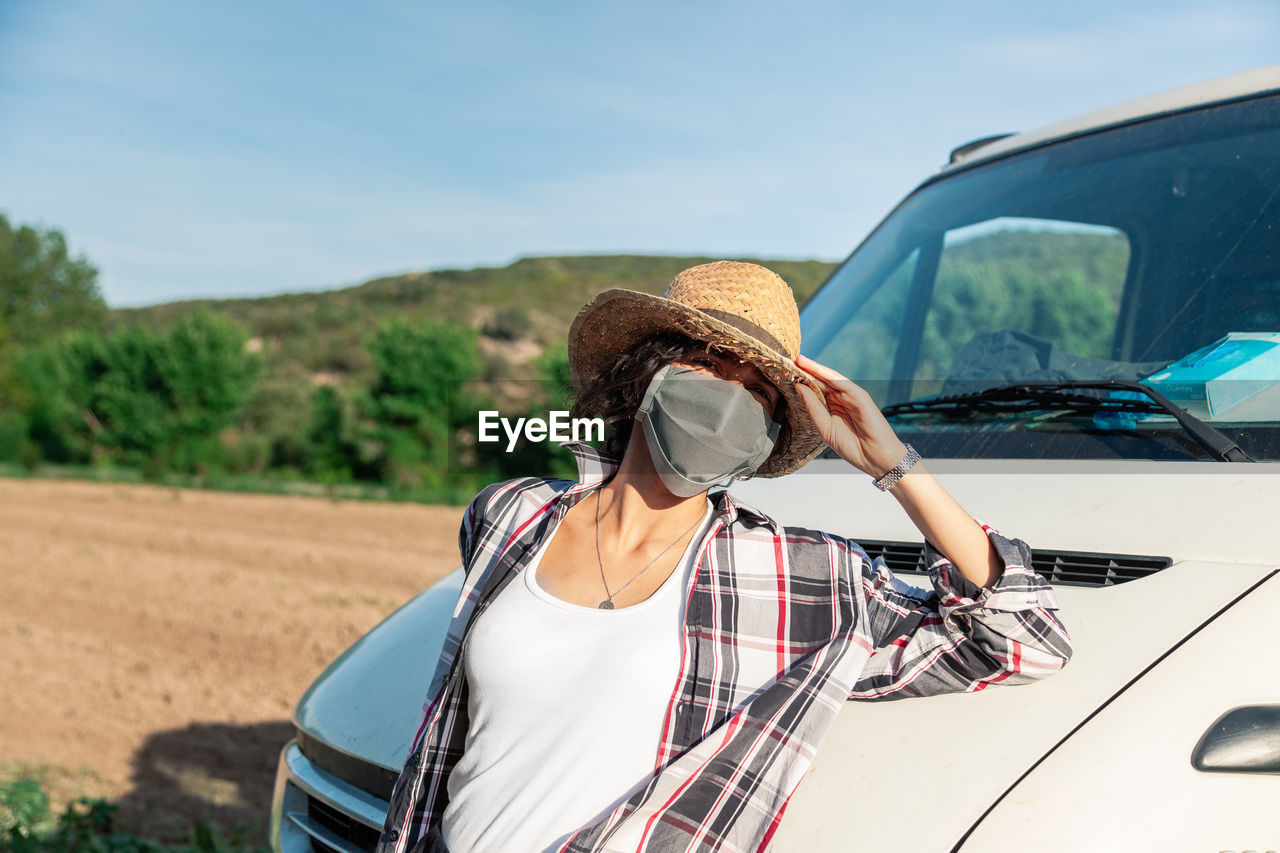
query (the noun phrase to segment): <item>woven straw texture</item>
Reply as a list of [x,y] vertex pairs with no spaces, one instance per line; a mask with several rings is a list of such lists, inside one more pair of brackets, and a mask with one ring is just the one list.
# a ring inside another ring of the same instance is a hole
[[778,388],[785,398],[790,440],[780,444],[757,472],[757,476],[775,477],[797,470],[822,450],[823,444],[795,387],[797,383],[813,384],[794,366],[793,360],[800,350],[799,312],[789,286],[776,273],[753,263],[719,261],[687,269],[676,275],[662,297],[625,289],[608,290],[591,299],[580,311],[570,328],[568,345],[571,374],[578,387],[644,338],[661,332],[679,332],[750,361]]

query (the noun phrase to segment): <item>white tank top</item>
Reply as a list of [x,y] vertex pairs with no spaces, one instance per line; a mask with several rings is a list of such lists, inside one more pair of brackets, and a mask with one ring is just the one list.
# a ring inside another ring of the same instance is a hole
[[464,752],[448,778],[449,802],[442,821],[443,838],[453,853],[523,853],[553,849],[579,829],[608,814],[648,780],[654,768],[664,718],[678,674],[681,652],[685,580],[712,516],[710,500],[708,510],[675,570],[655,593],[639,604],[610,611],[567,603],[538,586],[536,572],[546,545],[476,620],[468,634],[463,663],[469,691],[469,725]]

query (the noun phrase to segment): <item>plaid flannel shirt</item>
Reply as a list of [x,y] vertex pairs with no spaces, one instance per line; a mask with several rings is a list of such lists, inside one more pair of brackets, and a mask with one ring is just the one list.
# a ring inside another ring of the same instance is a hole
[[[878,558],[874,563],[854,541],[818,531],[781,525],[723,492],[717,492],[713,522],[698,546],[687,592],[682,661],[648,783],[604,819],[575,833],[561,851],[765,851],[788,801],[843,704],[850,699],[888,699],[984,689],[990,685],[1024,683],[1060,670],[1072,650],[1049,584],[1032,570],[1028,545],[983,525],[1006,568],[992,588],[979,589],[926,541],[931,593],[899,581]],[[585,444],[568,444],[579,460],[579,482],[524,478],[488,486],[468,506],[459,535],[466,576],[407,761],[395,787],[377,853],[404,853],[439,821],[447,802],[447,777],[463,752],[468,726],[468,691],[459,655],[470,623],[531,560],[553,522],[606,481],[617,465]]]

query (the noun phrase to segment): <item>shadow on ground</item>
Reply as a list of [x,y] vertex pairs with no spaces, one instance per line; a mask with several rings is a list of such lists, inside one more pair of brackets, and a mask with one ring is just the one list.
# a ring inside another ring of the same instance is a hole
[[151,735],[133,758],[132,788],[118,803],[117,830],[169,842],[189,841],[192,827],[199,820],[211,821],[226,841],[235,836],[242,844],[260,846],[266,845],[275,772],[279,752],[295,731],[289,721],[279,721],[248,725],[202,723]]

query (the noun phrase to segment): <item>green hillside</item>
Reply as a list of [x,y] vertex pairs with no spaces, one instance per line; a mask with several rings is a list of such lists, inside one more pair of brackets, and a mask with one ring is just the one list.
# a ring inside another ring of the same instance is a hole
[[[139,308],[107,310],[95,288],[96,271],[87,262],[73,295],[85,309],[46,318],[41,305],[66,303],[64,275],[27,283],[22,270],[68,267],[62,235],[22,227],[13,265],[0,264],[0,281],[33,295],[6,314],[0,302],[0,465],[19,462],[29,470],[90,470],[105,475],[242,488],[302,487],[319,482],[340,492],[444,501],[466,500],[485,481],[532,472],[571,474],[569,454],[551,444],[523,442],[513,451],[477,440],[477,410],[496,409],[509,417],[536,416],[565,407],[567,381],[566,332],[576,311],[594,294],[614,286],[660,294],[676,272],[714,258],[611,256],[526,258],[504,267],[405,273],[343,289],[255,298],[180,301]],[[816,289],[834,265],[816,261],[764,261],[789,281],[801,301]],[[39,335],[17,334],[37,327],[36,319],[52,329]]]
[[[373,364],[361,341],[389,317],[402,317],[411,324],[449,322],[480,332],[482,368],[486,377],[531,377],[525,366],[545,348],[562,346],[572,317],[587,299],[606,288],[619,287],[659,294],[678,271],[716,258],[618,255],[524,258],[504,267],[416,272],[374,279],[360,285],[337,290],[240,299],[179,301],[140,308],[112,309],[109,322],[113,329],[136,321],[156,331],[169,327],[180,315],[204,307],[222,314],[248,330],[252,346],[263,348],[267,379],[312,375],[318,382],[369,381]],[[826,262],[744,259],[756,261],[778,272],[792,287],[798,301],[804,302],[835,266]]]

